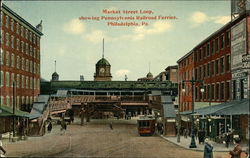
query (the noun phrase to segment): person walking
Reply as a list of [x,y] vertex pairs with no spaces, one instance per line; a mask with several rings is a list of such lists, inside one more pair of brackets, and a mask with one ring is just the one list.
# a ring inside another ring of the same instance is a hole
[[4,156],[6,153],[6,151],[3,147],[2,139],[2,135],[0,135],[0,157],[6,157]]
[[61,131],[62,131],[61,135],[64,134],[65,134],[67,127],[67,125],[65,121],[63,119],[61,122]]
[[49,133],[51,132],[52,128],[52,123],[50,121],[47,128]]
[[241,156],[242,149],[239,143],[240,143],[240,138],[234,138],[234,141],[233,141],[235,145],[234,149],[229,151],[229,153],[231,156],[231,158],[240,158]]
[[113,130],[113,126],[111,121],[109,125],[111,130]]
[[213,148],[212,144],[209,143],[209,139],[207,137],[205,140],[204,150],[204,154],[203,158],[213,158]]
[[225,144],[226,148],[229,148],[230,137],[229,133],[226,133],[225,138]]

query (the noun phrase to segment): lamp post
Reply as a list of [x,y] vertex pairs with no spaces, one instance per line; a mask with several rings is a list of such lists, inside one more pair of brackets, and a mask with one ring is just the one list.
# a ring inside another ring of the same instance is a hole
[[[198,82],[202,83],[203,86],[203,81],[199,80],[195,80],[194,81],[193,76],[191,80],[184,80],[182,81],[183,83],[188,82],[192,84],[192,108],[191,119],[192,123],[191,136],[191,142],[189,148],[197,148],[195,141],[194,125],[194,115],[193,117],[194,111],[194,85],[197,81]],[[202,94],[204,92],[204,88],[202,86],[201,90]],[[182,90],[185,92],[185,89]]]

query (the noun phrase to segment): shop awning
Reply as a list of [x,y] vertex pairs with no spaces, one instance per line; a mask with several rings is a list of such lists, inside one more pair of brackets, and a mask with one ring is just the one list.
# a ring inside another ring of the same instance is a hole
[[212,114],[214,115],[240,115],[249,114],[249,108],[250,102],[249,102],[250,100],[249,99],[245,99],[245,100],[240,101],[236,104],[232,105],[233,106],[227,107],[225,108],[217,111]]
[[242,100],[236,100],[228,102],[226,102],[216,105],[212,106],[208,106],[200,109],[196,109],[194,115],[234,115],[247,114],[249,110],[249,99],[246,99]]
[[15,109],[15,114],[13,114],[13,107],[10,107],[2,105],[0,107],[0,117],[14,117],[12,116],[19,117],[28,117],[29,113],[27,112],[22,111],[17,109]]

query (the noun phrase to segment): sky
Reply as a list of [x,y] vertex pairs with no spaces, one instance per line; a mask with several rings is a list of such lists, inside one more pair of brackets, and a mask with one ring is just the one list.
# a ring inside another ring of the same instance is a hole
[[[105,57],[111,65],[112,80],[125,80],[125,74],[129,80],[137,80],[138,78],[145,77],[149,71],[155,76],[161,72],[167,67],[172,65],[176,65],[177,60],[194,48],[197,44],[227,23],[230,19],[230,0],[223,1],[73,1],[2,1],[11,9],[35,27],[42,19],[43,31],[43,35],[41,39],[41,77],[46,80],[51,80],[51,76],[55,69],[54,62],[56,59],[56,71],[59,75],[59,80],[79,80],[82,74],[85,80],[94,80],[95,65],[102,57],[103,46],[102,39],[105,39],[104,51]],[[80,20],[79,17],[134,17],[138,16],[155,17],[175,16],[175,19],[138,20]],[[108,26],[107,22],[135,22],[141,26]],[[109,11],[120,11],[120,14],[106,14],[102,11],[106,9]],[[122,11],[138,11],[138,13],[132,12],[125,14]],[[141,25],[143,21],[148,24],[149,25]],[[140,13],[139,10],[147,12]]]

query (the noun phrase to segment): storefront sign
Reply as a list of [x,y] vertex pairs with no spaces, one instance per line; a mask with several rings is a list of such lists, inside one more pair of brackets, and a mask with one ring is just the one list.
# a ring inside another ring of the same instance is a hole
[[250,54],[245,54],[243,55],[242,56],[242,69],[250,69]]
[[243,78],[247,76],[247,73],[245,72],[235,72],[237,73],[233,73],[232,76],[233,79],[239,78]]

